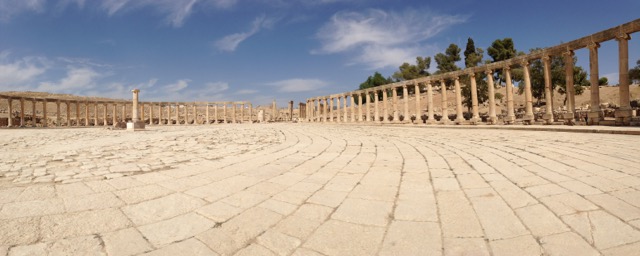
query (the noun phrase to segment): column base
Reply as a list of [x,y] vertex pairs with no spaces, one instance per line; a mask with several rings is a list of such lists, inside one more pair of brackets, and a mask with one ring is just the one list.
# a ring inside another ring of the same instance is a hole
[[459,118],[455,119],[454,123],[458,125],[464,124],[465,121],[467,121],[463,118]]
[[128,122],[126,125],[127,130],[130,131],[136,131],[145,130],[145,122],[141,121],[136,121],[134,122]]
[[543,113],[542,119],[545,120],[545,124],[549,125],[553,123],[554,122],[554,118],[552,114],[546,113],[544,115]]
[[479,117],[473,117],[469,120],[470,122],[470,123],[474,125],[478,124],[482,122],[482,119]]
[[522,120],[524,121],[528,121],[533,122],[534,120],[535,119],[533,114],[527,114],[523,116]]
[[630,125],[632,114],[632,110],[630,109],[619,109],[615,111],[616,125]]
[[600,111],[593,111],[587,113],[587,124],[590,125],[598,125],[603,118],[604,116],[602,112]]
[[489,124],[493,125],[497,124],[498,120],[499,119],[495,116],[491,117],[491,116],[487,118],[487,124]]
[[515,121],[515,116],[506,116],[503,121],[506,124],[513,124]]

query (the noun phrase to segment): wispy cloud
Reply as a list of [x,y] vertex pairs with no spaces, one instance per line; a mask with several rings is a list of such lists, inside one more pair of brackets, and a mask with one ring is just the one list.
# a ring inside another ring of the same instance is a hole
[[242,90],[238,90],[235,94],[239,95],[243,95],[254,94],[258,92],[258,90],[248,89],[240,89]]
[[279,92],[300,92],[313,91],[326,86],[328,84],[322,80],[316,79],[305,79],[293,78],[295,79],[290,79],[267,83],[267,85],[277,87]]
[[57,82],[41,82],[37,88],[38,91],[53,92],[66,92],[86,90],[96,87],[96,79],[102,76],[97,72],[91,68],[87,67],[68,67],[67,73],[66,77],[61,79]]
[[267,18],[263,15],[258,17],[253,21],[252,26],[250,30],[246,32],[235,33],[224,37],[214,42],[214,46],[220,50],[230,52],[235,51],[239,44],[260,31],[261,29],[266,28],[271,28],[275,24],[276,20]]
[[318,30],[317,37],[321,42],[321,47],[311,52],[313,54],[324,54],[349,53],[354,55],[353,63],[366,65],[373,69],[399,65],[405,61],[409,61],[421,54],[421,51],[429,48],[427,40],[453,25],[465,22],[467,18],[463,16],[453,15],[435,14],[429,11],[412,9],[401,12],[390,12],[374,9],[363,12],[339,12],[332,16],[330,20]]
[[7,90],[11,90],[11,88],[15,88],[33,80],[43,74],[50,68],[51,64],[46,58],[38,57],[26,57],[16,60],[12,60],[10,57],[11,53],[8,51],[0,52],[0,89]]
[[44,7],[46,0],[0,0],[0,21],[8,21],[14,16],[26,11],[35,12],[40,12],[44,11]]
[[174,83],[170,84],[164,86],[164,90],[168,92],[172,92],[172,93],[181,91],[189,86],[189,84],[188,83],[192,81],[189,79],[180,79]]

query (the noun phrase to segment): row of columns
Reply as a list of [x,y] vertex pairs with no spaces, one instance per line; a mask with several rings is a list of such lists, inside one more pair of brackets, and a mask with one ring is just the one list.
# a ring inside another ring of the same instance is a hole
[[[476,71],[458,71],[447,74],[439,75],[437,79],[423,78],[388,86],[343,94],[307,99],[306,119],[312,122],[333,122],[337,111],[337,122],[380,122],[379,101],[378,93],[382,91],[382,112],[383,122],[389,122],[389,110],[392,110],[393,122],[399,122],[398,99],[397,92],[401,87],[404,99],[404,116],[403,123],[409,123],[408,85],[413,84],[416,96],[415,117],[420,120],[422,113],[420,102],[420,83],[427,87],[427,124],[435,123],[433,108],[433,85],[439,84],[442,96],[442,107],[440,123],[451,123],[448,117],[447,87],[445,81],[453,81],[453,86],[456,102],[456,118],[453,122],[459,124],[465,122],[463,115],[461,88],[459,79],[462,74],[470,78],[472,108],[472,116],[469,123],[479,123]],[[525,57],[505,61],[501,67],[488,65],[484,72],[488,86],[489,102],[488,123],[495,124],[497,120],[495,105],[495,90],[493,78],[494,68],[502,70],[506,83],[506,115],[502,121],[509,124],[516,122],[513,94],[514,90],[511,78],[511,65],[517,65],[523,69],[523,78],[525,98],[525,113],[521,121],[534,122],[533,101],[529,69],[530,61]],[[616,124],[625,125],[630,124],[631,114],[628,69],[628,42],[630,35],[622,33],[617,36],[619,55],[619,88],[620,108],[615,112]],[[591,108],[587,119],[589,124],[599,124],[603,119],[603,114],[600,109],[598,55],[599,42],[592,42],[585,47],[589,49],[590,77],[590,104]],[[561,53],[564,62],[567,97],[566,113],[559,118],[571,123],[575,120],[575,100],[573,50],[567,50]],[[543,62],[545,97],[547,102],[543,119],[546,124],[552,124],[555,119],[553,112],[553,97],[550,73],[552,55],[545,53],[540,58]],[[374,101],[374,119],[370,118],[369,102],[372,97]],[[368,99],[363,120],[363,94]],[[388,108],[388,96],[390,90],[392,97],[392,109]],[[347,113],[349,108],[352,116],[349,120]],[[350,107],[347,106],[347,98],[350,98]],[[340,119],[340,112],[344,112],[344,117]],[[355,109],[358,105],[357,119]],[[341,100],[344,104],[341,110]],[[336,99],[337,105],[332,104]],[[475,68],[470,70],[479,70]]]
[[[93,102],[65,101],[48,99],[22,98],[0,95],[0,99],[5,98],[8,103],[8,108],[9,116],[7,126],[9,127],[26,125],[25,118],[25,103],[30,101],[32,105],[32,126],[36,126],[36,104],[42,104],[42,116],[41,122],[43,127],[48,127],[48,112],[47,107],[48,103],[56,103],[56,110],[55,125],[58,126],[90,126],[90,113],[93,112],[93,125],[96,126],[100,125],[107,126],[109,120],[108,109],[111,105],[111,123],[114,124],[127,121],[127,114],[132,112],[126,110],[134,107],[132,103],[126,102]],[[203,103],[196,103],[192,104],[184,103],[143,103],[138,104],[140,119],[144,121],[149,120],[149,124],[154,124],[154,118],[157,118],[159,124],[165,124],[169,123],[173,124],[174,119],[178,125],[182,119],[188,124],[190,113],[192,124],[235,123],[240,123],[246,120],[253,123],[253,107],[251,103],[245,102]],[[204,119],[203,122],[198,122],[198,107],[205,107]],[[66,109],[66,119],[63,120],[60,104],[64,104]],[[84,103],[84,122],[81,124],[81,107]],[[75,105],[75,123],[72,122],[74,116],[72,116],[72,105]],[[19,101],[19,109],[14,109],[14,101]],[[118,107],[122,110],[119,118],[117,117]],[[18,112],[19,119],[14,119],[14,113]],[[102,113],[102,124],[99,123],[99,117]],[[248,118],[245,119],[245,114],[248,110]],[[182,106],[183,111],[182,116],[180,112]],[[102,105],[102,112],[98,111]],[[148,109],[148,114],[144,111]],[[166,123],[162,120],[167,120]]]

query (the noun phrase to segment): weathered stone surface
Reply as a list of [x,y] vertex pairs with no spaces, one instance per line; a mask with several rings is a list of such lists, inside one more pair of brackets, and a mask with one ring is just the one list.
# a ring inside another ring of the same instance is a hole
[[174,217],[175,216],[189,212],[196,209],[205,204],[205,202],[199,199],[178,193],[174,193],[160,198],[146,201],[136,204],[123,207],[122,210],[136,225],[142,225],[159,221]]
[[189,214],[182,215],[166,220],[142,226],[138,228],[145,238],[152,244],[157,247],[161,247],[165,245],[192,237],[213,227],[216,223],[195,213],[187,213]]
[[192,238],[186,240],[168,245],[161,248],[141,255],[148,256],[163,256],[182,255],[205,256],[214,256],[219,255],[213,251],[201,242],[196,239]]
[[378,245],[382,240],[384,233],[384,229],[379,227],[366,226],[348,223],[335,220],[330,220],[319,227],[303,246],[327,255],[371,255],[375,253]]
[[151,246],[138,230],[134,228],[127,228],[129,229],[124,229],[102,235],[106,252],[110,255],[136,255],[150,250],[153,248]]
[[442,239],[440,235],[440,229],[438,223],[424,222],[396,221],[392,222],[386,235],[379,255],[438,255],[442,254]]
[[87,211],[83,212],[45,216],[41,218],[41,229],[42,238],[46,241],[56,240],[68,237],[101,233],[113,231],[128,227],[132,225],[125,215],[121,211],[114,209],[105,209],[103,210]]

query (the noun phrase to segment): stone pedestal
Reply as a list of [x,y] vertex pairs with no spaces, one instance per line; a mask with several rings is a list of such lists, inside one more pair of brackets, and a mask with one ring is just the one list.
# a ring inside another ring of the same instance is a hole
[[131,121],[127,123],[127,130],[130,131],[135,131],[144,130],[145,128],[145,122],[141,120],[138,116],[138,102],[139,94],[140,90],[136,89],[135,89],[133,90],[132,91],[133,95],[132,106],[132,119]]
[[601,120],[603,120],[604,115],[603,114],[601,111],[593,111],[587,113],[587,124],[592,125],[598,125]]
[[629,125],[631,120],[632,114],[632,110],[630,109],[619,109],[615,111],[616,125]]
[[131,121],[126,124],[127,128],[127,130],[131,131],[135,131],[144,130],[145,128],[145,122],[144,122],[140,120],[136,121]]

